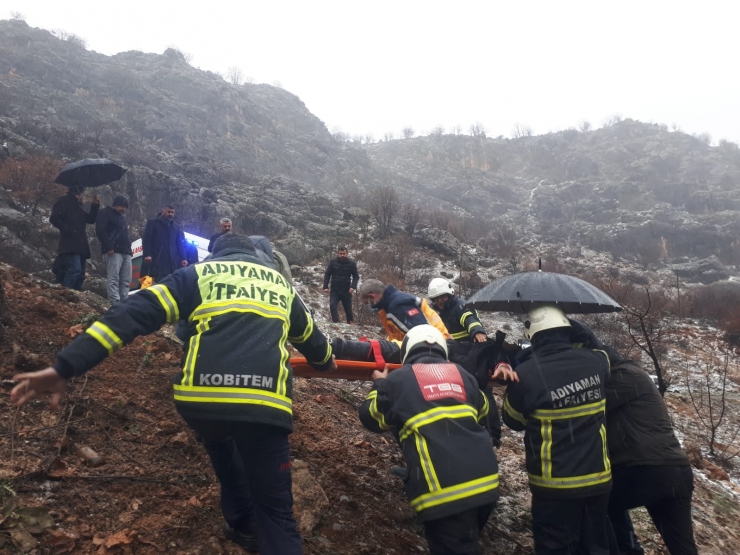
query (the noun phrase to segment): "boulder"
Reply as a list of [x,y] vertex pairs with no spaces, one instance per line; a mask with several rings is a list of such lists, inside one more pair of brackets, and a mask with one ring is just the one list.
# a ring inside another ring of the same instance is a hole
[[304,537],[312,535],[313,530],[317,526],[329,505],[329,501],[324,491],[310,472],[307,463],[296,459],[292,464],[292,490],[294,501],[293,508],[299,531]]
[[730,276],[728,269],[722,264],[716,256],[713,255],[709,257],[698,261],[674,265],[673,270],[678,276],[690,282],[698,282],[707,285],[719,281],[728,279]]
[[51,262],[43,257],[39,252],[27,245],[6,227],[0,225],[0,260],[13,266],[23,271],[31,273],[45,270],[51,267]]
[[459,255],[461,246],[459,241],[449,232],[432,227],[417,231],[414,239],[415,243],[421,246],[429,248],[438,253],[453,257]]

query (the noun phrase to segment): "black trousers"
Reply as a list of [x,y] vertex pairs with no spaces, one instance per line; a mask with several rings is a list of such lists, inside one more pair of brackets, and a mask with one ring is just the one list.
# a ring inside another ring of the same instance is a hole
[[341,301],[348,324],[349,323],[354,321],[352,306],[352,295],[348,290],[344,291],[339,291],[332,289],[330,291],[330,311],[332,319],[332,322],[337,323],[339,322],[338,306]]
[[694,539],[691,512],[691,504],[693,489],[693,475],[690,465],[646,465],[623,468],[613,468],[613,487],[608,508],[609,515],[619,519],[619,513],[629,509],[645,506],[654,524],[661,535],[671,555],[697,555],[698,551]]
[[610,494],[605,494],[579,499],[550,499],[533,493],[532,504],[533,531],[536,555],[609,555],[607,508]]
[[221,486],[221,510],[226,521],[233,528],[247,534],[256,534],[260,555],[299,555],[303,554],[302,543],[292,511],[293,504],[288,435],[286,430],[272,426],[238,422],[186,419],[187,424],[197,433],[208,454]]
[[425,522],[425,533],[430,551],[430,555],[479,555],[478,542],[480,533],[487,521],[495,504],[488,504],[483,506],[449,516],[444,518]]

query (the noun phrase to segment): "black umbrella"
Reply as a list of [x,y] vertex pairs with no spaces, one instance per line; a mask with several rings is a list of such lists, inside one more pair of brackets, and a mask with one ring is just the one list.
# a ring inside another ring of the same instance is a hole
[[568,275],[538,271],[515,274],[496,280],[476,293],[466,302],[466,306],[481,310],[515,312],[527,313],[532,306],[544,304],[557,304],[565,313],[574,314],[618,312],[622,310],[620,305],[596,287],[578,278]]
[[95,187],[107,184],[118,180],[123,176],[127,169],[106,159],[85,159],[80,161],[68,164],[64,167],[55,180],[56,183],[69,187],[73,187],[79,185],[87,187]]

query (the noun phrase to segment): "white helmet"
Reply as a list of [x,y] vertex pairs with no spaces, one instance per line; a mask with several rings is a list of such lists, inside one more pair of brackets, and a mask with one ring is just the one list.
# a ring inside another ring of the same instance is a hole
[[454,295],[454,291],[449,281],[445,279],[441,278],[434,278],[430,283],[428,289],[428,297],[431,299],[447,294],[453,296]]
[[432,325],[425,324],[413,327],[405,336],[401,346],[401,354],[402,362],[404,362],[410,353],[415,349],[424,347],[431,348],[435,346],[441,348],[446,359],[448,355],[446,340],[440,331]]
[[525,328],[524,336],[530,341],[535,334],[541,331],[551,329],[567,327],[571,327],[570,323],[562,310],[554,305],[540,305],[530,309],[527,315],[527,319],[524,324]]

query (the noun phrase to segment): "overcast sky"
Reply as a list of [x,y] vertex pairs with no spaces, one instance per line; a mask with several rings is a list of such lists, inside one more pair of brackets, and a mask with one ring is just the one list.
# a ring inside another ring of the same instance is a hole
[[88,48],[108,55],[133,49],[161,53],[172,44],[193,55],[193,66],[224,73],[234,65],[257,82],[276,83],[297,95],[331,129],[336,126],[353,135],[372,133],[377,140],[390,131],[398,135],[405,125],[426,133],[438,124],[448,129],[481,121],[489,136],[510,135],[516,122],[528,125],[538,134],[574,126],[585,117],[597,128],[611,114],[682,127],[685,132],[711,134],[715,143],[723,137],[740,143],[740,74],[738,70],[740,1],[563,0],[533,1],[341,0],[213,0],[207,1],[133,0],[118,2],[67,0],[4,0],[8,13],[21,12],[30,26],[64,30],[87,39]]

